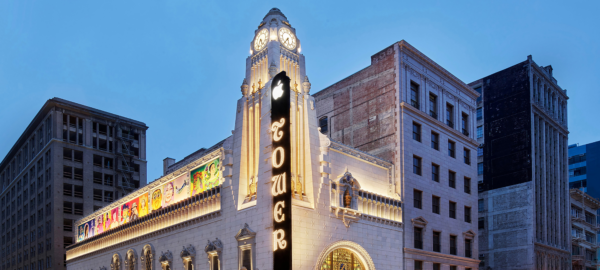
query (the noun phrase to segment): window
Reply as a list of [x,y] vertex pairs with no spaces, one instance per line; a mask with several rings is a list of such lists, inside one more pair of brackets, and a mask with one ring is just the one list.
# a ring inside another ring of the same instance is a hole
[[482,99],[482,88],[480,85],[479,87],[475,87],[477,88],[473,89],[481,95],[477,98],[476,102],[480,102]]
[[326,116],[319,118],[319,124],[320,130],[322,134],[327,134],[328,132],[328,117]]
[[93,200],[96,201],[102,201],[103,193],[103,191],[98,189],[94,189],[93,192]]
[[454,188],[456,188],[456,173],[452,171],[449,171],[449,187]]
[[470,159],[470,151],[471,150],[464,148],[464,163],[469,165],[471,164]]
[[437,96],[433,94],[430,93],[429,98],[429,115],[434,118],[437,119]]
[[468,127],[468,115],[464,113],[463,112],[461,119],[461,123],[462,133],[467,136],[469,136]]
[[457,237],[453,235],[450,235],[450,254],[455,255],[457,255]]
[[432,212],[436,214],[440,214],[440,197],[434,196],[432,196]]
[[471,192],[471,183],[470,185],[471,179],[466,177],[464,179],[464,192],[468,194],[472,193]]
[[441,242],[440,236],[441,238],[441,232],[434,231],[433,234],[433,251],[436,252],[441,252]]
[[440,264],[438,263],[434,263],[433,266],[433,270],[440,270]]
[[70,245],[73,244],[73,237],[63,237],[63,244],[65,248]]
[[72,171],[72,167],[68,166],[64,166],[63,169],[63,174],[64,178],[68,178],[72,179],[73,178]]
[[449,217],[452,218],[456,219],[456,202],[454,202],[450,201],[449,204]]
[[411,90],[411,101],[410,101],[412,106],[418,109],[420,108],[419,105],[419,85],[411,81],[411,86],[410,84]]
[[72,162],[73,158],[72,153],[72,149],[67,148],[63,148],[63,158],[66,160],[71,160]]
[[477,129],[477,138],[480,139],[478,138],[483,138],[483,126],[478,126]]
[[109,202],[113,202],[113,192],[111,191],[104,191],[104,202],[111,203]]
[[69,219],[64,219],[63,222],[63,230],[69,232],[71,232],[73,227],[73,220]]
[[414,122],[413,123],[413,140],[420,142],[421,142],[421,126],[418,124]]
[[431,135],[431,148],[436,149],[434,150],[439,150],[439,134],[432,132]]
[[103,177],[101,172],[95,172],[94,170],[93,175],[93,183],[98,184],[102,184],[103,182],[102,176]]
[[415,259],[414,264],[414,270],[423,270],[423,262],[421,261],[416,261]]
[[439,182],[439,166],[435,164],[432,163],[432,180],[436,182]]
[[74,161],[80,163],[84,162],[83,161],[83,152],[81,151],[74,150]]
[[74,175],[73,179],[78,180],[83,180],[83,169],[81,168],[74,168]]
[[414,230],[414,248],[419,249],[423,249],[423,245],[422,238],[423,240],[422,233],[422,228],[415,227]]
[[83,203],[74,203],[74,214],[77,215],[83,215]]
[[449,104],[446,104],[446,124],[452,128],[454,127],[453,118],[453,106]]
[[413,156],[413,173],[418,175],[422,175],[421,168],[421,158],[416,156]]
[[451,141],[448,141],[448,155],[451,157],[455,158],[455,143]]
[[83,186],[74,185],[73,188],[74,186],[74,197],[81,198],[83,198]]
[[485,225],[485,218],[483,217],[479,217],[478,220],[478,229],[484,229]]
[[483,212],[484,210],[484,199],[479,199],[478,202],[478,212]]
[[464,218],[465,222],[470,223],[471,223],[471,208],[466,206],[464,208]]
[[483,175],[483,162],[481,162],[477,164],[478,175]]
[[483,156],[483,147],[478,147],[477,150],[477,156],[479,157]]
[[413,193],[414,201],[414,207],[420,209],[422,209],[422,191],[416,190],[415,189]]
[[472,257],[471,240],[469,239],[465,239],[465,257],[470,257],[468,258]]

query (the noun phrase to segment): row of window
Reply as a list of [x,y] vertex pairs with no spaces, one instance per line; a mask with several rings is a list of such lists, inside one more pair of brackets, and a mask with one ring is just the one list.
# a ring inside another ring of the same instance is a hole
[[[418,209],[423,209],[423,192],[414,188],[413,193],[413,206]],[[439,196],[432,195],[432,213],[440,214],[440,200],[441,200]],[[455,219],[456,219],[457,207],[457,203],[449,200],[449,217]],[[471,220],[471,207],[467,206],[464,206],[464,221],[470,224]]]
[[[414,249],[423,249],[424,228],[418,227],[414,227]],[[432,252],[442,252],[442,239],[441,232],[437,231],[433,231],[432,244]],[[457,250],[457,235],[449,235],[449,247],[449,254],[454,255],[458,255]],[[464,257],[472,257],[472,244],[473,240],[465,237],[464,242]]]
[[[421,125],[413,121],[413,134],[412,136],[415,141],[421,142]],[[448,145],[447,152],[450,157],[456,158],[456,144],[453,140],[448,140]],[[436,149],[434,150],[439,150],[439,134],[432,131],[431,134],[431,148]],[[463,152],[463,160],[465,164],[471,164],[470,150],[464,147]]]
[[[413,173],[422,176],[422,158],[417,156],[413,156]],[[440,166],[432,162],[431,167],[431,180],[440,183]],[[456,188],[456,172],[448,170],[448,186],[452,188]],[[463,177],[463,189],[466,194],[471,194],[471,179],[467,177]]]
[[[420,109],[420,85],[412,81],[411,80],[410,88],[410,104],[417,109]],[[428,114],[433,118],[438,119],[438,98],[434,93],[429,93],[429,110]],[[454,129],[454,106],[449,103],[446,103],[445,120],[447,125]],[[469,136],[468,128],[469,124],[469,115],[463,112],[461,116],[461,131],[464,135]]]
[[[423,261],[415,260],[414,263],[414,270],[423,270]],[[441,268],[441,264],[439,263],[433,263],[433,270],[440,270]],[[450,270],[456,270],[458,269],[457,266],[453,265],[451,265],[449,269]],[[465,270],[470,270],[473,268],[465,268]]]
[[[30,138],[17,153],[14,157],[12,161],[8,164],[3,172],[0,172],[0,187],[3,191],[17,176],[20,173],[25,169],[30,162],[34,160],[36,156],[44,147],[44,145],[50,141],[52,137],[51,121],[51,116],[46,118],[37,131],[32,134]],[[45,157],[49,158],[49,152],[47,152]]]
[[[36,266],[36,261],[32,262],[28,265],[23,266],[23,268],[19,268],[19,270],[41,270],[48,269],[52,268],[52,258],[51,256],[47,256],[45,261],[42,259],[37,261],[37,269]],[[17,263],[20,263],[21,263],[21,259],[20,256],[18,262],[17,261],[17,257],[16,259],[13,255],[12,262],[8,260],[7,259],[6,263],[3,262],[0,269],[3,270],[8,270],[10,266],[15,267]]]

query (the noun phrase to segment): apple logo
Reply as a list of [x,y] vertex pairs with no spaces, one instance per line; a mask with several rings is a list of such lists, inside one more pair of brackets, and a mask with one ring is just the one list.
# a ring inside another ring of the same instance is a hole
[[274,99],[277,99],[283,95],[283,88],[282,90],[283,85],[281,81],[282,80],[280,80],[273,90],[272,94]]

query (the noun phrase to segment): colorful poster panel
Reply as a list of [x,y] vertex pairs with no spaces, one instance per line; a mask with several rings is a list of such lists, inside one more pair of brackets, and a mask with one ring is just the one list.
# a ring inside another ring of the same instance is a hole
[[162,205],[162,186],[158,188],[150,193],[151,207],[152,211],[155,211],[160,209]]
[[126,203],[121,206],[121,223],[124,224],[131,222],[138,219],[139,217],[139,197],[136,198]]
[[94,223],[95,225],[95,219],[87,222],[78,226],[78,241],[81,241],[93,236],[94,236],[94,232],[95,228]]
[[111,220],[109,229],[110,228],[111,229],[118,227],[120,224],[120,207],[119,207],[112,209],[110,213],[110,220]]
[[139,198],[139,216],[140,218],[146,216],[149,212],[149,208],[148,193],[145,193],[137,198]]
[[190,174],[191,184],[191,188],[190,195],[193,196],[202,192],[218,185],[220,172],[219,171],[219,159],[216,159],[196,169],[192,170]]

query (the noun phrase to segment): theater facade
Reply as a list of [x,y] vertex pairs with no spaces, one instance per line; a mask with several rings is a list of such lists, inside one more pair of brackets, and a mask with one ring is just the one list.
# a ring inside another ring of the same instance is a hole
[[401,190],[392,163],[332,140],[319,131],[314,98],[310,96],[311,85],[306,74],[300,41],[295,35],[296,31],[282,12],[274,7],[261,21],[251,42],[251,54],[246,60],[246,72],[241,89],[241,97],[237,102],[235,126],[231,136],[209,148],[199,150],[177,163],[169,164],[161,178],[78,221],[76,225],[76,243],[67,248],[67,269],[187,269],[247,269],[351,269],[356,270],[403,269],[403,228]]

